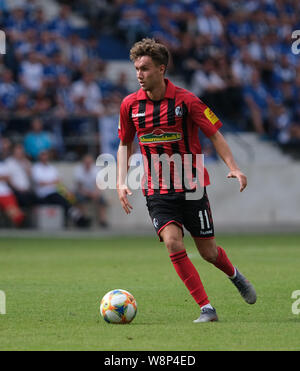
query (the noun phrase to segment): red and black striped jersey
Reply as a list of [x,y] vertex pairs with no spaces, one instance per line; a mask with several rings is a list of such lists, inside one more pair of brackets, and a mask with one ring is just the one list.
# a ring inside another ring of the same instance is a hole
[[[189,91],[174,85],[166,78],[166,90],[164,99],[157,101],[150,100],[143,88],[123,99],[120,109],[119,138],[124,143],[131,143],[137,133],[141,152],[143,156],[145,172],[142,184],[144,195],[150,195],[157,193],[182,192],[193,187],[190,182],[195,178],[199,164],[196,160],[197,155],[202,153],[198,132],[199,128],[207,138],[216,133],[222,124],[215,114],[197,97]],[[168,155],[170,159],[174,155],[179,156],[182,160],[183,167],[179,170],[176,162],[169,162],[170,178],[168,182],[162,175],[162,166]],[[202,167],[203,186],[207,186],[210,182],[208,173],[205,167]]]

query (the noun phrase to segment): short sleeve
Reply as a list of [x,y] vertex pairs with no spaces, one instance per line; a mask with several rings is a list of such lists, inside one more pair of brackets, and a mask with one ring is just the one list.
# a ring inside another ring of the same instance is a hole
[[131,143],[134,139],[136,133],[136,129],[132,121],[130,116],[130,112],[131,110],[129,105],[126,100],[123,100],[123,101],[120,108],[120,113],[119,120],[118,133],[120,140],[124,143]]
[[74,171],[74,180],[77,182],[81,182],[82,180],[82,174],[81,167],[80,165],[76,167]]
[[222,125],[221,121],[219,119],[210,108],[203,103],[200,99],[195,97],[190,106],[190,113],[192,121],[193,121],[208,138],[218,131]]

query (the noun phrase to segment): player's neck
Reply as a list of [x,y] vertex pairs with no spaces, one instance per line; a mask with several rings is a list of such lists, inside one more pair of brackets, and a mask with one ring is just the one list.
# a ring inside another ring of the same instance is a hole
[[159,85],[158,85],[152,90],[151,91],[149,90],[146,91],[147,95],[151,100],[156,101],[162,100],[164,98],[166,90],[166,84],[164,80],[163,79]]

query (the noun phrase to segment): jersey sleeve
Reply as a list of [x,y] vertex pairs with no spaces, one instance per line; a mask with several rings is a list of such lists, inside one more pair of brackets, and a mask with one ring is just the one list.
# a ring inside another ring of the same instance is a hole
[[192,120],[200,129],[205,135],[205,136],[209,137],[216,133],[220,129],[222,125],[221,121],[219,119],[210,108],[205,105],[200,99],[195,97],[191,103],[190,108],[190,112]]
[[130,114],[130,107],[126,100],[123,100],[123,101],[120,108],[119,123],[118,130],[119,139],[124,143],[129,143],[133,141],[136,133],[136,129],[131,119]]

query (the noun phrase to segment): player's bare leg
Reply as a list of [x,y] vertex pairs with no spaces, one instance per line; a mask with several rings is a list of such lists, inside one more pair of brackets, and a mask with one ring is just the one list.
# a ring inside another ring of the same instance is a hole
[[171,254],[176,253],[185,249],[185,247],[183,241],[183,235],[182,231],[180,227],[174,223],[170,223],[160,232],[160,236],[164,243],[170,255]]
[[206,322],[217,321],[218,319],[215,309],[211,306],[197,270],[192,263],[187,255],[183,241],[183,236],[182,229],[174,223],[171,223],[161,230],[160,236],[168,250],[171,261],[177,273],[201,309],[201,315],[195,322]]
[[198,250],[201,256],[207,261],[211,263],[224,272],[229,277],[240,293],[241,295],[248,304],[254,304],[256,301],[256,292],[253,286],[232,264],[228,258],[226,253],[221,247],[216,245],[215,238],[209,239],[194,238],[195,243]]

